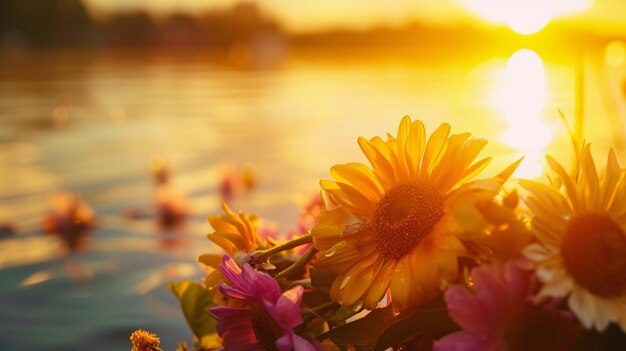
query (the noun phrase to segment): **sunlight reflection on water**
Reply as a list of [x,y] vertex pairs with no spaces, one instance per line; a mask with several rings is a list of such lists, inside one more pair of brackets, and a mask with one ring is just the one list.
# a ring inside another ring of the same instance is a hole
[[515,52],[507,61],[503,87],[499,91],[502,95],[496,99],[502,103],[503,115],[509,126],[502,136],[503,142],[527,156],[516,172],[517,176],[523,178],[533,178],[541,176],[543,155],[552,140],[552,133],[548,126],[543,120],[542,114],[546,101],[546,76],[543,61],[536,52],[528,49],[522,49]]

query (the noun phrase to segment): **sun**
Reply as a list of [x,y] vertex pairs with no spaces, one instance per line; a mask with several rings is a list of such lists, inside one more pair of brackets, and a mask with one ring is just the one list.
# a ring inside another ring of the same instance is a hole
[[592,0],[463,0],[467,8],[476,15],[492,23],[505,24],[517,33],[526,35],[536,33],[543,29],[549,22],[552,18],[586,10],[591,7]]

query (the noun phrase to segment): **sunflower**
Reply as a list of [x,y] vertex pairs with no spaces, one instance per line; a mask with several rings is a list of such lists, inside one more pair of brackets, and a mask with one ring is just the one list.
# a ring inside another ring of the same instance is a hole
[[469,133],[450,135],[450,126],[444,123],[426,140],[425,128],[422,122],[403,117],[396,137],[389,135],[386,141],[377,136],[370,140],[359,138],[359,144],[373,168],[357,163],[337,165],[330,169],[335,181],[321,180],[325,208],[318,217],[318,223],[312,230],[314,248],[319,250],[313,265],[330,269],[339,274],[331,287],[331,297],[345,306],[375,308],[389,287],[393,306],[397,309],[417,306],[431,299],[458,276],[458,257],[466,252],[463,242],[484,234],[485,221],[474,205],[479,202],[488,201],[498,194],[503,183],[515,168],[516,163],[495,178],[468,182],[488,165],[490,158],[474,161],[487,142],[482,139],[473,139]]
[[558,162],[548,156],[547,163],[554,172],[551,185],[530,181],[521,181],[521,185],[530,192],[526,202],[533,215],[531,222],[533,234],[537,242],[526,247],[524,254],[535,263],[537,276],[544,285],[538,296],[568,297],[568,305],[586,329],[594,328],[599,331],[605,330],[611,322],[617,322],[625,332],[626,330],[626,181],[613,149],[609,152],[604,172],[598,174],[588,143],[579,154],[573,172],[569,175]]

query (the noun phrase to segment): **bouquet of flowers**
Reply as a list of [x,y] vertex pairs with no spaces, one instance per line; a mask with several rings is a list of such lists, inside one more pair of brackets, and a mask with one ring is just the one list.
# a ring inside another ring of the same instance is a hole
[[[617,350],[624,346],[626,322],[626,179],[614,152],[610,150],[604,169],[598,172],[588,144],[575,142],[575,159],[570,169],[547,155],[547,182],[528,180],[508,181],[521,160],[514,162],[493,177],[479,177],[492,158],[476,159],[487,142],[468,133],[452,134],[449,124],[442,124],[428,137],[423,122],[403,117],[396,135],[357,140],[371,166],[355,163],[335,165],[330,170],[333,180],[321,180],[322,205],[311,228],[283,242],[260,232],[257,217],[224,207],[224,214],[208,217],[214,231],[207,237],[224,250],[220,253],[208,253],[198,258],[208,271],[203,284],[185,280],[170,285],[196,338],[194,346],[179,344],[179,350],[383,350],[391,348],[398,350]],[[157,336],[139,330],[132,335],[134,350],[159,350]]]

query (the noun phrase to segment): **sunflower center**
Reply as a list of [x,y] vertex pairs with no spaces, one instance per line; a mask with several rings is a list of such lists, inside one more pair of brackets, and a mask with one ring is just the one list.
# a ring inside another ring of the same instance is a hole
[[422,182],[417,182],[396,187],[387,192],[378,203],[375,210],[372,225],[375,232],[375,240],[378,248],[385,257],[398,259],[409,253],[425,237],[432,232],[434,226],[443,216],[443,197],[432,185]]
[[594,294],[606,298],[616,297],[626,292],[626,242],[626,233],[611,219],[601,214],[586,214],[575,217],[568,223],[562,243],[561,250],[565,266],[576,282]]
[[566,329],[563,322],[559,316],[538,306],[530,305],[523,308],[512,316],[504,325],[502,331],[502,339],[505,351],[525,351],[529,350],[544,351],[550,351],[562,349],[563,343],[567,341],[566,335]]
[[251,325],[256,339],[262,350],[269,351],[279,351],[276,345],[276,341],[283,335],[282,329],[266,311],[263,307],[258,307],[253,311],[251,318]]

